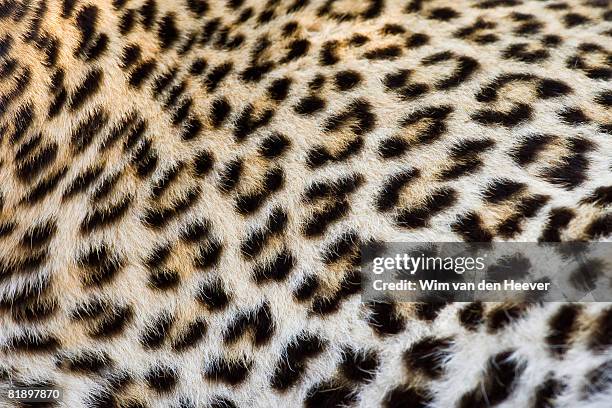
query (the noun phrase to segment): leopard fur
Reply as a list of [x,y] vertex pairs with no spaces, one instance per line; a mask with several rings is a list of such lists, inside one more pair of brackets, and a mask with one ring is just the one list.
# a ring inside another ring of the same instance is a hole
[[[459,407],[609,407],[612,396],[612,307],[607,303],[518,305],[491,303],[409,304],[360,301],[359,244],[376,241],[607,241],[612,233],[612,53],[612,9],[608,0],[367,0],[3,0],[0,4],[0,389],[13,385],[53,385],[63,390],[61,407]],[[3,396],[0,406],[14,406]]]

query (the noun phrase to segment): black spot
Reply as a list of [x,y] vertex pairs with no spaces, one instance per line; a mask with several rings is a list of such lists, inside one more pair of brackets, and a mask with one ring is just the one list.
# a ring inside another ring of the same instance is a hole
[[303,98],[299,101],[297,105],[294,106],[294,110],[298,113],[302,115],[309,115],[321,110],[325,107],[325,101],[317,96],[312,95]]
[[93,69],[87,73],[83,81],[77,87],[71,97],[70,102],[70,109],[74,111],[78,109],[98,91],[100,87],[103,75],[102,71],[98,69]]
[[391,137],[381,141],[378,149],[379,153],[383,158],[387,159],[400,156],[402,154],[409,148],[409,144],[405,140],[400,137]]
[[227,398],[218,396],[213,398],[212,402],[206,407],[209,408],[238,408],[238,407],[234,402]]
[[389,24],[385,24],[381,30],[381,34],[382,33],[386,35],[391,35],[404,34],[406,31],[401,25],[397,24],[393,24],[387,23]]
[[174,322],[174,317],[164,311],[152,320],[143,331],[140,336],[140,343],[147,349],[157,349],[161,347],[165,340],[168,333],[171,329]]
[[6,347],[16,352],[22,352],[20,351],[35,353],[43,353],[53,351],[60,347],[60,342],[54,335],[47,333],[36,332],[28,330],[20,334],[7,337],[5,348]]
[[520,193],[526,189],[526,184],[507,179],[498,179],[489,184],[486,189],[481,193],[484,200],[490,203],[497,204],[507,200]]
[[237,140],[240,141],[244,140],[247,136],[253,133],[264,126],[268,125],[275,113],[274,109],[266,109],[258,114],[254,114],[254,109],[253,105],[249,103],[245,107],[240,113],[235,123],[234,130],[234,135]]
[[493,238],[491,232],[486,229],[482,220],[478,214],[472,211],[468,212],[469,213],[459,215],[456,221],[451,226],[452,231],[460,235],[467,242],[490,242]]
[[245,215],[250,214],[258,210],[273,193],[278,191],[283,187],[285,175],[281,167],[274,167],[265,173],[263,181],[263,188],[259,191],[248,193],[238,195],[235,199],[235,209],[241,214]]
[[[203,127],[202,123],[199,119],[195,118],[190,118],[184,123],[183,128],[181,132],[181,138],[186,141],[194,138],[198,136],[201,131]],[[176,115],[178,111],[175,114],[174,120],[179,119]],[[191,105],[183,105],[185,108]],[[189,100],[189,104],[192,102]]]
[[334,182],[320,181],[314,182],[307,187],[304,192],[304,198],[306,202],[310,202],[320,198],[333,198],[342,197],[355,191],[363,182],[363,176],[359,174],[351,174],[332,181]]
[[372,380],[376,375],[380,360],[378,355],[375,351],[371,350],[360,351],[356,350],[348,349],[344,353],[339,369],[345,378],[351,381],[360,383]]
[[320,52],[319,61],[323,66],[330,66],[336,64],[340,60],[336,53],[336,50],[338,46],[338,41],[328,41],[323,44]]
[[307,368],[308,361],[323,352],[327,344],[325,341],[314,335],[306,333],[302,333],[289,343],[279,359],[270,381],[272,387],[277,390],[286,390],[297,383],[304,374]]
[[482,302],[473,302],[458,311],[458,317],[461,324],[468,330],[475,331],[484,321],[483,314],[484,316],[484,308]]
[[374,49],[365,53],[364,57],[371,60],[392,60],[402,55],[402,51],[401,47],[395,45],[391,45],[386,47]]
[[[53,298],[46,299],[32,299],[25,301],[20,300],[19,302],[13,303],[11,311],[11,317],[13,321],[18,322],[36,323],[49,318],[55,314],[59,309],[59,303]],[[1,300],[0,303],[1,307],[6,307],[5,300]]]
[[222,97],[223,98],[216,99],[212,102],[211,109],[211,118],[212,124],[215,128],[219,128],[227,118],[231,111],[231,106],[226,98]]
[[589,349],[599,353],[605,352],[612,343],[612,307],[607,309],[603,310],[595,322],[591,331],[589,334],[588,345]]
[[234,343],[250,329],[253,333],[253,343],[257,346],[261,346],[269,341],[274,332],[274,323],[271,317],[272,315],[269,304],[266,302],[253,310],[238,314],[230,323],[223,334],[223,339],[224,343],[229,344]]
[[305,301],[310,299],[314,296],[316,292],[319,287],[319,282],[318,278],[314,275],[307,275],[299,285],[293,292],[293,296],[299,301]]
[[574,126],[577,126],[587,124],[591,121],[584,113],[580,108],[574,107],[569,107],[558,112],[558,115],[564,123]]
[[319,383],[308,390],[304,400],[304,408],[326,408],[352,406],[357,398],[352,389],[344,385],[338,384],[332,381]]
[[116,336],[125,329],[126,325],[130,323],[133,317],[133,309],[129,306],[123,306],[119,307],[115,307],[107,312],[105,314],[102,318],[89,332],[89,336],[96,338],[107,338]]
[[395,89],[403,87],[405,85],[408,78],[412,71],[406,69],[402,69],[395,72],[387,74],[384,79],[385,86],[389,89]]
[[446,307],[447,303],[443,302],[433,301],[425,301],[427,302],[414,303],[414,310],[416,315],[419,319],[431,322],[436,319],[439,313]]
[[361,239],[355,231],[349,230],[341,235],[341,236],[326,247],[322,253],[322,259],[325,264],[330,264],[344,260],[350,261],[355,266],[359,265],[358,245]]
[[313,78],[308,84],[309,89],[312,91],[316,91],[322,89],[326,82],[326,78],[323,74],[317,73]]
[[335,82],[336,88],[342,91],[346,91],[351,89],[358,85],[361,81],[361,76],[358,72],[351,70],[347,70],[345,71],[341,71],[335,74]]
[[358,271],[351,271],[345,275],[340,284],[340,289],[338,290],[330,296],[325,297],[321,296],[316,297],[312,303],[312,312],[316,314],[323,315],[330,314],[338,311],[343,301],[347,298],[359,292],[361,288],[361,277]]
[[305,39],[298,39],[292,41],[289,45],[289,50],[284,58],[281,59],[281,63],[285,63],[299,58],[307,54],[310,47],[310,42]]
[[212,38],[215,33],[220,26],[221,22],[219,18],[215,18],[205,23],[203,30],[200,41],[200,44],[203,45],[207,44]]
[[431,195],[428,198],[426,203],[420,207],[406,208],[401,209],[396,216],[395,219],[397,225],[406,228],[421,228],[427,226],[429,219],[437,214],[454,205],[457,199],[457,195],[456,191],[447,187],[445,187],[433,191]]
[[525,365],[518,362],[512,359],[514,351],[509,350],[498,354],[490,358],[485,372],[483,376],[483,382],[462,396],[457,407],[460,408],[483,408],[497,405],[506,400],[514,391],[524,369]]
[[403,358],[405,363],[409,369],[417,370],[429,377],[433,379],[440,377],[443,373],[444,365],[450,354],[449,349],[451,345],[451,338],[441,338],[427,337],[414,344],[404,353]]
[[196,299],[201,302],[213,311],[221,310],[227,306],[230,300],[230,296],[223,287],[223,283],[219,280],[215,280],[210,282],[202,284],[196,296]]
[[158,267],[166,261],[170,255],[171,251],[171,246],[168,244],[162,244],[154,247],[149,255],[148,254],[144,260],[145,265],[150,269],[154,269],[154,268]]
[[486,274],[487,280],[493,282],[501,282],[507,279],[512,279],[521,280],[528,276],[532,265],[529,259],[520,254],[514,254],[510,255],[505,255],[496,260],[496,262],[488,267]]
[[544,99],[562,96],[570,93],[573,91],[570,86],[561,81],[546,78],[541,80],[538,86],[537,91],[539,97]]
[[532,408],[553,408],[556,406],[555,401],[556,397],[562,393],[566,386],[561,382],[555,378],[549,377],[544,382],[540,384],[536,387],[535,392]]
[[133,196],[126,195],[115,203],[108,205],[110,206],[95,209],[89,212],[81,222],[80,229],[82,233],[88,233],[97,229],[103,228],[119,220],[123,217],[133,202]]
[[350,39],[350,44],[354,46],[360,46],[368,42],[369,40],[369,38],[361,34],[354,34]]
[[368,318],[368,323],[376,333],[382,336],[389,335],[395,335],[405,329],[405,320],[397,313],[395,304],[388,302],[380,302],[376,301],[369,304],[371,311],[370,315]]
[[453,9],[448,7],[443,7],[441,8],[436,8],[431,10],[429,14],[429,18],[438,20],[443,21],[450,21],[450,20],[458,17],[460,14]]
[[571,28],[576,26],[579,25],[585,24],[590,22],[590,20],[586,17],[582,15],[575,13],[567,13],[563,18],[564,23],[567,28]]
[[155,390],[156,392],[161,393],[168,393],[175,387],[178,380],[178,375],[174,369],[166,366],[157,365],[152,368],[147,372],[145,374],[144,378],[148,386]]
[[561,163],[544,170],[541,175],[544,179],[553,184],[559,185],[568,190],[571,190],[582,184],[587,178],[586,174],[590,164],[589,160],[581,153],[576,153],[565,157]]
[[181,229],[180,238],[187,242],[193,243],[201,241],[208,237],[210,230],[210,223],[206,220],[202,221],[198,220],[190,223]]
[[191,188],[179,197],[174,199],[169,205],[164,207],[150,208],[146,209],[142,217],[142,223],[151,228],[157,229],[165,227],[169,222],[192,207],[196,203],[200,196],[200,190],[197,188]]
[[515,305],[501,305],[490,311],[487,317],[487,328],[490,333],[495,333],[503,329],[512,323],[525,316],[527,311],[526,305],[522,304],[517,304]]
[[553,356],[558,357],[562,357],[568,349],[572,337],[578,326],[578,321],[581,311],[580,305],[574,304],[567,304],[561,306],[555,315],[550,318],[549,323],[549,333],[546,339],[546,341]]
[[209,7],[208,2],[205,0],[187,0],[187,3],[189,10],[199,17],[201,17],[208,11]]
[[603,91],[599,93],[598,93],[595,99],[596,103],[606,107],[611,107],[612,105],[612,91]]
[[139,11],[142,17],[141,21],[145,29],[148,30],[152,27],[155,21],[156,16],[157,12],[157,6],[155,0],[147,0],[142,6]]
[[277,102],[281,102],[287,98],[292,81],[290,78],[285,77],[283,78],[275,79],[267,89],[269,94],[270,98]]
[[[153,95],[157,98],[168,88],[175,79],[177,75],[177,68],[172,68],[167,71],[162,73],[156,77],[153,83]],[[180,92],[180,88],[174,87],[170,90],[176,92],[178,89]],[[179,95],[171,97],[175,101]]]
[[532,118],[533,108],[525,103],[517,103],[508,112],[504,112],[488,109],[480,110],[473,114],[471,118],[482,124],[490,126],[497,125],[508,127],[513,127]]
[[60,181],[64,178],[67,173],[67,167],[62,167],[36,183],[34,187],[24,195],[20,202],[31,206],[41,200],[47,195],[54,191]]
[[386,393],[383,402],[383,408],[424,408],[428,407],[432,400],[432,398],[427,391],[423,389],[402,385],[404,386],[399,386]]
[[214,266],[219,262],[223,249],[221,243],[215,240],[211,240],[207,245],[201,245],[194,261],[195,266],[201,269],[208,269]]
[[512,149],[509,153],[517,164],[524,166],[535,161],[538,154],[544,150],[548,144],[555,140],[555,136],[547,134],[533,134],[535,135],[530,135],[523,139],[517,146]]
[[53,143],[39,150],[36,154],[27,159],[22,161],[17,165],[16,174],[19,179],[23,181],[30,181],[34,179],[44,170],[49,167],[54,163],[57,156],[58,148],[57,144]]
[[149,78],[154,71],[157,65],[154,60],[147,60],[136,67],[131,73],[129,77],[129,84],[134,87],[139,88],[142,84],[145,81]]
[[[190,113],[191,107],[193,104],[193,100],[190,98],[186,98],[181,101],[176,109],[172,114],[172,124],[176,126],[180,124],[186,120]],[[184,125],[192,128],[182,133],[181,137],[185,140],[188,140],[196,136],[201,128],[201,122],[198,126],[198,122],[192,119]]]
[[379,191],[375,202],[377,210],[383,212],[388,211],[397,205],[399,200],[402,189],[409,183],[419,176],[419,171],[416,169],[408,169],[408,170],[397,173],[390,176],[386,179],[381,190]]
[[528,63],[538,63],[545,60],[550,56],[549,52],[545,49],[536,49],[532,51],[528,51],[529,44],[525,43],[516,43],[510,45],[502,51],[502,57],[505,59],[512,59]]
[[487,138],[483,139],[464,139],[455,144],[451,149],[450,154],[454,159],[471,158],[485,151],[490,149],[495,146],[494,140]]
[[[103,53],[107,50],[109,40],[107,35],[103,33],[104,34],[100,34],[93,44],[85,51],[82,53],[85,57],[86,61],[94,60]],[[53,58],[48,55],[47,56],[49,58]]]
[[126,9],[123,13],[120,18],[119,25],[119,30],[122,35],[126,35],[131,31],[134,26],[135,22],[135,11],[132,9]]
[[561,37],[556,35],[547,35],[543,37],[542,42],[544,46],[553,48],[558,46],[558,45],[562,44],[563,41]]
[[274,260],[262,264],[255,267],[253,271],[253,279],[259,284],[263,283],[270,280],[279,281],[285,280],[293,268],[295,267],[296,261],[290,252],[282,252],[277,254]]
[[226,62],[212,68],[204,81],[207,91],[210,93],[214,92],[226,76],[230,73],[233,68],[233,62]]
[[303,224],[302,231],[306,237],[313,237],[322,235],[330,225],[346,215],[350,208],[350,204],[345,198],[325,206],[322,210],[316,212]]
[[565,208],[553,208],[550,212],[547,224],[539,240],[541,242],[558,242],[561,240],[560,236],[561,230],[565,229],[573,218],[575,217],[575,213],[571,209]]
[[203,318],[199,318],[194,321],[188,324],[186,328],[179,332],[175,340],[173,341],[172,346],[175,351],[183,351],[189,349],[193,347],[199,342],[200,342],[205,335],[207,330],[207,326],[206,322]]
[[597,218],[593,221],[586,227],[585,232],[587,239],[592,239],[590,240],[606,237],[612,234],[612,214],[608,213],[601,216]]
[[427,44],[429,42],[429,38],[430,37],[425,34],[421,33],[415,33],[410,36],[407,39],[405,44],[407,48],[417,48]]
[[92,247],[83,252],[79,257],[78,262],[87,269],[87,274],[82,277],[82,280],[85,285],[101,285],[112,280],[119,271],[123,268],[125,261],[120,255],[114,252],[105,244]]
[[142,52],[141,48],[135,44],[129,44],[123,48],[121,57],[122,67],[124,68],[128,68],[138,61],[140,59]]
[[262,62],[255,65],[250,66],[241,73],[241,80],[248,82],[258,82],[269,72],[274,68],[274,63],[270,62]]
[[108,116],[105,110],[99,109],[88,116],[82,121],[77,124],[71,135],[71,144],[76,152],[80,153],[87,149],[87,147],[91,145],[95,136],[103,130],[108,121]]
[[244,381],[249,374],[252,366],[252,362],[247,360],[231,360],[223,358],[211,362],[206,367],[204,374],[207,379],[226,383],[230,385],[236,385]]
[[112,367],[113,362],[106,352],[101,352],[85,351],[83,352],[59,356],[55,363],[61,369],[79,373],[98,373],[105,369]]
[[99,11],[98,7],[94,5],[85,5],[78,13],[76,17],[76,24],[81,34],[81,39],[77,48],[74,53],[75,56],[81,54],[91,42],[96,32],[96,28]]
[[189,72],[193,75],[201,75],[206,69],[208,65],[207,61],[205,59],[201,58],[196,58],[192,63],[189,69]]
[[287,36],[291,35],[292,34],[298,29],[299,25],[296,21],[290,21],[283,26],[282,30],[284,35]]
[[233,190],[237,185],[241,176],[243,169],[243,163],[240,159],[236,159],[224,165],[224,168],[220,174],[219,183],[219,187],[221,191],[227,193]]
[[268,159],[272,159],[280,156],[290,147],[290,142],[288,138],[282,134],[275,132],[270,136],[263,140],[258,150],[259,154]]
[[162,196],[164,192],[168,190],[173,182],[175,182],[180,175],[183,169],[184,165],[182,162],[172,163],[166,170],[165,168],[158,178],[152,183],[151,194],[152,198],[158,198]]
[[13,134],[11,135],[10,140],[13,143],[17,143],[26,135],[28,130],[32,124],[35,117],[35,113],[33,105],[30,103],[26,103],[18,108],[13,122],[14,130]]
[[602,186],[597,188],[591,193],[587,196],[581,200],[581,203],[586,203],[593,204],[599,207],[604,208],[612,203],[612,186]]
[[63,0],[62,3],[62,11],[61,16],[66,19],[67,18],[71,17],[73,11],[76,5],[77,1],[78,0]]
[[149,285],[154,288],[157,289],[165,290],[176,287],[180,281],[180,275],[176,271],[169,269],[165,268],[161,268],[153,271],[149,277]]

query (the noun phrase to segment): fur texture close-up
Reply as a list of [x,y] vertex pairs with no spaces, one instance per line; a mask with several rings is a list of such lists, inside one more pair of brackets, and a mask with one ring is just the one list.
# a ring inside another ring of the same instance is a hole
[[[362,299],[361,245],[379,242],[609,242],[612,235],[612,3],[607,0],[0,0],[0,407],[22,406],[156,408],[378,407],[389,408],[608,408],[612,406],[612,303],[368,302]],[[63,395],[53,403],[18,402],[7,397],[10,387],[56,387]]]

